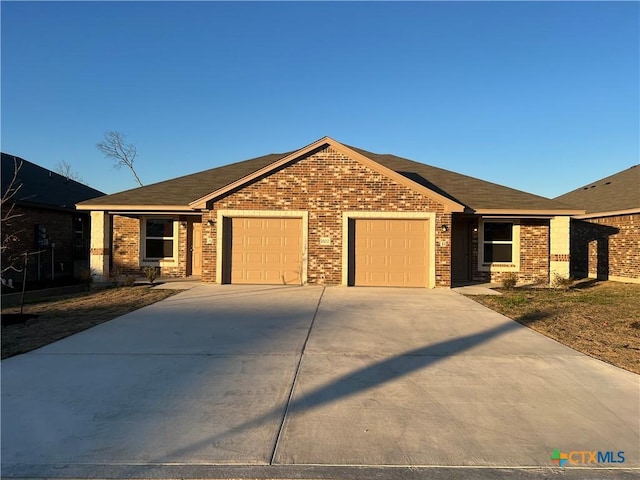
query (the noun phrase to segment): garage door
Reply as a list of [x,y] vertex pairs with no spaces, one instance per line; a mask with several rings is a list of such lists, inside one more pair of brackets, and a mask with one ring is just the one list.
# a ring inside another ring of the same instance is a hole
[[230,282],[238,284],[300,284],[302,263],[302,218],[231,218],[231,268]]
[[355,270],[353,278],[355,285],[366,286],[393,286],[424,287],[428,286],[428,220],[374,219],[355,219],[354,261],[352,264]]

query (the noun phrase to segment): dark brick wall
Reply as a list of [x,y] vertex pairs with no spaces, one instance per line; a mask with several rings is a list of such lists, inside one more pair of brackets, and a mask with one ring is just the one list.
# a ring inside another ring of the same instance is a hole
[[[16,216],[3,225],[2,237],[15,234],[16,242],[9,242],[10,247],[5,250],[2,255],[2,265],[8,265],[11,257],[27,252],[35,252],[39,250],[44,250],[40,255],[40,273],[41,279],[49,279],[51,275],[52,250],[50,246],[42,247],[37,247],[35,229],[36,225],[44,225],[47,237],[55,244],[54,257],[54,276],[71,276],[74,272],[74,262],[83,261],[88,261],[89,215],[82,213],[47,209],[16,205],[11,214]],[[74,230],[74,217],[82,217],[85,230],[85,242],[76,246]],[[28,280],[37,280],[37,256],[29,256]],[[22,274],[8,271],[5,275],[7,279],[11,278],[15,281],[22,281]]]

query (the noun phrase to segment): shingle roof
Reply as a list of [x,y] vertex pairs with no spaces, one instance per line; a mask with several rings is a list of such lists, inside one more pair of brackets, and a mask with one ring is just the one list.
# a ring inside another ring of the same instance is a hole
[[7,190],[13,177],[15,161],[21,166],[14,186],[21,185],[12,200],[17,203],[61,209],[75,210],[75,203],[105,194],[100,191],[76,181],[70,180],[59,174],[16,156],[1,153],[1,184],[3,193]]
[[436,167],[424,164],[389,154],[377,154],[365,151],[355,147],[348,147],[406,177],[447,197],[475,210],[488,209],[541,210],[566,209],[567,206],[553,200],[479,179]]
[[[446,170],[388,154],[376,154],[358,148],[344,145],[348,148],[400,174],[418,184],[474,210],[491,209],[518,210],[561,210],[569,208],[560,202]],[[125,205],[176,205],[184,206],[261,169],[295,152],[272,154],[212,169],[147,186],[103,197],[82,203],[86,206]]]
[[585,209],[587,214],[592,213],[622,211],[631,209],[640,208],[640,164],[591,183],[555,198],[559,201],[578,208]]
[[186,206],[191,202],[270,164],[289,154],[287,152],[282,154],[271,154],[244,161],[223,166],[141,187],[79,203],[99,206],[104,205],[173,205]]

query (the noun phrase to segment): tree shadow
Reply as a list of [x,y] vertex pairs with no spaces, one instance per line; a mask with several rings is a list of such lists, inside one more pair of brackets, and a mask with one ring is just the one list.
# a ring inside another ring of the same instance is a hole
[[[521,327],[517,323],[509,321],[488,330],[427,345],[386,358],[337,378],[328,384],[316,388],[296,398],[295,385],[288,401],[271,409],[267,413],[240,424],[224,432],[172,451],[167,456],[173,459],[188,454],[192,454],[206,447],[222,443],[230,437],[261,426],[279,417],[283,427],[289,415],[302,413],[352,396],[406,376],[414,372],[431,366],[454,355],[459,354]],[[277,453],[277,442],[269,463],[273,463]]]

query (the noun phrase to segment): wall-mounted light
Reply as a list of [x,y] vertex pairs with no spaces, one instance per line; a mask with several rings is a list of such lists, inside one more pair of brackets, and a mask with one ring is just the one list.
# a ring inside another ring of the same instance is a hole
[[187,222],[185,221],[181,221],[180,224],[183,228],[186,228],[187,226]]
[[442,232],[447,232],[449,229],[448,225],[444,224],[441,227]]
[[208,221],[207,219],[206,225],[210,227],[214,225],[214,221],[210,219]]

